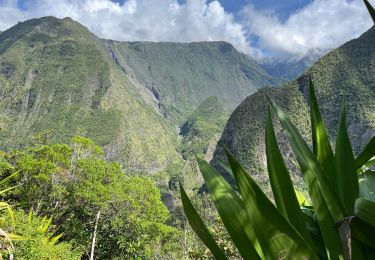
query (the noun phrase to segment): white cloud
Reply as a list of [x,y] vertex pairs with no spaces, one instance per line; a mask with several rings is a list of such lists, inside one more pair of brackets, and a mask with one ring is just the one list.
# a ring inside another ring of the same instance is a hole
[[4,13],[4,9],[10,15],[0,18],[0,30],[6,28],[20,20],[25,20],[30,18],[51,15],[61,18],[68,16],[86,26],[100,37],[118,40],[131,41],[141,40],[146,41],[180,41],[184,42],[197,41],[209,41],[222,40],[230,42],[243,52],[254,55],[254,51],[246,38],[245,31],[241,25],[235,21],[233,15],[225,11],[218,1],[213,1],[209,3],[205,0],[189,0],[184,4],[180,4],[175,0],[128,0],[122,5],[106,0],[36,0],[30,8],[23,12],[18,11],[15,1],[7,1],[0,5],[0,13]]
[[357,37],[373,25],[371,19],[364,5],[362,0],[315,0],[310,4],[299,10],[293,14],[285,21],[281,21],[277,15],[273,13],[262,13],[258,11],[251,5],[244,8],[241,13],[243,26],[248,27],[248,33],[259,38],[259,47],[263,49],[270,50],[279,55],[284,56],[303,57],[315,50],[327,50],[338,46],[349,40]]
[[[36,17],[51,15],[61,18],[69,16],[86,26],[100,37],[126,41],[176,41],[180,42],[224,40],[233,44],[237,49],[254,57],[260,57],[262,52],[270,52],[282,57],[301,57],[308,54],[311,49],[327,49],[335,47],[348,40],[357,36],[371,26],[371,22],[361,0],[316,0],[304,8],[294,13],[285,21],[281,21],[275,13],[258,12],[252,5],[244,7],[239,15],[240,19],[235,19],[233,14],[227,12],[218,1],[198,0],[187,0],[185,4],[179,4],[177,0],[126,0],[123,5],[106,0],[24,0],[29,2],[28,9],[20,11],[15,0],[0,0],[0,30],[6,29],[20,21]],[[253,47],[249,40],[249,36],[259,37],[259,42]]]

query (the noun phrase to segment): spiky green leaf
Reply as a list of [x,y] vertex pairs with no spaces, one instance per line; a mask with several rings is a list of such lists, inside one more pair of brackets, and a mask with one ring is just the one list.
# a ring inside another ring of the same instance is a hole
[[215,206],[219,214],[228,233],[244,259],[261,259],[263,255],[262,251],[259,245],[259,242],[255,236],[254,227],[251,223],[245,209],[243,201],[241,199],[223,177],[212,168],[208,163],[201,159],[198,159],[199,166],[210,194],[215,204]]
[[363,150],[358,156],[355,161],[355,165],[356,169],[359,169],[375,156],[375,137],[373,137],[366,146]]
[[364,0],[364,2],[369,12],[371,17],[372,17],[372,19],[374,22],[375,24],[375,10],[371,4],[370,4],[368,0]]
[[327,248],[327,254],[332,259],[338,259],[343,256],[343,252],[339,236],[337,230],[332,228],[338,220],[344,219],[344,208],[322,170],[317,160],[295,127],[290,121],[284,112],[272,101],[270,101],[273,107],[292,148],[299,164],[314,207],[318,218],[318,221],[322,231],[322,235]]
[[355,202],[355,216],[356,216],[363,221],[374,228],[375,228],[375,202],[373,202],[369,200],[361,198],[358,198]]
[[336,181],[339,188],[338,194],[343,205],[344,205],[347,215],[353,215],[354,209],[354,204],[359,195],[359,191],[358,180],[357,176],[352,148],[347,130],[346,123],[346,110],[345,101],[344,99],[342,106],[339,123],[338,133],[336,139],[336,150],[335,154],[336,158],[336,168],[338,173],[338,177]]
[[190,225],[194,231],[211,252],[215,258],[220,260],[223,259],[227,259],[225,255],[221,249],[217,244],[213,238],[197,212],[192,204],[183,187],[181,183],[179,183],[180,187],[181,198],[184,210]]
[[310,108],[312,131],[313,151],[323,171],[330,183],[337,193],[338,192],[337,181],[337,173],[335,167],[335,160],[333,152],[330,143],[326,128],[320,112],[319,106],[316,97],[315,93],[314,84],[310,78],[310,90],[309,88],[310,96]]
[[247,213],[249,216],[266,258],[267,259],[276,259],[293,257],[298,258],[317,259],[317,256],[303,238],[284,217],[262,191],[253,179],[245,171],[227,149],[226,153],[234,175],[239,187],[241,196],[244,202]]
[[304,224],[303,216],[296,195],[290,176],[279,149],[274,130],[272,120],[271,112],[268,108],[268,116],[266,126],[266,135],[265,135],[267,162],[268,172],[273,193],[277,207],[284,216],[294,227],[311,247],[314,247],[310,236]]

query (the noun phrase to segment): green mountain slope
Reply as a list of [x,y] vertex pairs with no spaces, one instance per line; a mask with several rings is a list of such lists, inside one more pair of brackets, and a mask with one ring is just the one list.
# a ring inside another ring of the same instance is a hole
[[[181,164],[181,157],[177,150],[181,150],[178,127],[191,117],[200,104],[210,96],[220,96],[226,115],[248,95],[265,85],[272,85],[277,82],[260,68],[254,61],[236,51],[231,45],[223,42],[182,44],[176,43],[124,43],[100,39],[83,26],[69,18],[58,19],[51,16],[22,22],[0,34],[0,149],[9,149],[18,148],[47,138],[49,142],[68,142],[73,135],[87,136],[105,148],[107,159],[115,159],[122,162],[124,168],[132,171],[153,173],[161,171],[170,165]],[[214,121],[212,126],[197,128],[209,131],[218,127]],[[196,145],[184,138],[183,145]],[[197,148],[186,148],[193,152]],[[206,149],[200,144],[199,149]],[[194,137],[190,133],[189,140]]]
[[150,107],[146,105],[148,98],[140,95],[138,90],[117,67],[112,61],[104,43],[82,26],[70,19],[60,20],[50,16],[21,23],[2,33],[0,37],[0,84],[1,88],[0,111],[0,140],[2,149],[17,148],[31,143],[35,134],[51,130],[50,141],[67,142],[73,136],[78,134],[90,137],[101,145],[105,147],[107,158],[120,160],[125,168],[137,171],[153,172],[164,168],[166,164],[179,160],[175,147],[174,129]]
[[128,74],[137,79],[140,83],[152,91],[159,102],[159,106],[163,114],[174,121],[180,123],[200,104],[207,98],[211,96],[219,96],[227,111],[232,111],[243,99],[263,86],[276,85],[277,81],[271,77],[254,61],[245,55],[238,52],[231,44],[224,42],[173,43],[131,42],[124,42],[106,41],[113,54],[114,59],[124,70]]
[[[353,147],[357,150],[368,142],[369,138],[375,134],[375,53],[372,48],[375,44],[375,27],[373,27],[360,37],[345,44],[341,47],[332,51],[315,63],[307,72],[297,79],[286,84],[279,88],[273,88],[263,89],[248,97],[232,114],[217,147],[212,164],[219,169],[217,159],[223,157],[222,145],[226,145],[230,149],[252,174],[256,175],[259,182],[266,186],[268,181],[264,173],[266,165],[264,142],[264,129],[266,113],[268,104],[267,95],[273,99],[282,106],[307,140],[310,140],[309,131],[310,126],[309,109],[307,102],[308,96],[308,80],[312,77],[316,87],[318,101],[331,138],[334,138],[338,122],[338,118],[342,100],[345,94],[347,101],[348,125]],[[282,138],[282,133],[278,132],[280,143],[287,161],[291,162],[292,155],[291,151]]]
[[196,155],[210,157],[209,153],[214,149],[214,146],[217,142],[224,128],[227,118],[222,101],[215,96],[214,97],[210,97],[203,101],[180,128],[180,135],[182,136],[181,151],[184,158],[192,158]]

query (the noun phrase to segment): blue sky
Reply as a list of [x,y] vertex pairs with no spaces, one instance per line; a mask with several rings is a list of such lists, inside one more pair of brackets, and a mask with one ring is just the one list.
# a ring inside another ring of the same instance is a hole
[[[257,59],[273,57],[279,58],[298,59],[317,53],[322,53],[360,35],[372,26],[372,22],[363,5],[362,0],[0,0],[0,30],[5,30],[18,22],[33,18],[51,15],[61,18],[70,17],[84,25],[100,37],[123,41],[173,41],[180,42],[203,41],[226,41],[231,43],[239,50]],[[370,0],[374,5],[375,0]]]

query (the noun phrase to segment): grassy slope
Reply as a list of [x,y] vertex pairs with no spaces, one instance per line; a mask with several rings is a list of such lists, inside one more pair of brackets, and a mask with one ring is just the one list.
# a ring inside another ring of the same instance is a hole
[[[337,127],[339,112],[341,108],[341,102],[346,90],[349,131],[353,145],[357,152],[369,139],[375,132],[375,53],[372,48],[375,44],[375,26],[358,39],[348,42],[341,47],[329,53],[312,66],[307,72],[296,80],[292,81],[277,89],[263,89],[255,94],[248,97],[232,114],[217,148],[213,164],[218,167],[216,160],[224,155],[220,147],[223,143],[229,147],[252,174],[256,175],[259,182],[266,186],[268,181],[265,175],[264,130],[267,103],[266,95],[270,96],[286,110],[293,121],[308,140],[310,139],[309,133],[310,121],[307,101],[308,97],[308,80],[311,75],[315,83],[319,103],[332,140]],[[292,155],[279,130],[280,144],[287,158]]]
[[129,75],[133,75],[140,83],[150,89],[160,101],[160,107],[165,116],[170,118],[175,122],[180,123],[190,115],[195,108],[207,98],[211,96],[218,96],[223,102],[227,111],[231,111],[247,96],[263,86],[277,84],[272,78],[252,60],[235,50],[233,46],[224,42],[176,43],[127,42],[119,42],[107,41],[117,60]]
[[168,124],[151,108],[144,105],[146,98],[137,95],[138,91],[119,69],[112,62],[104,44],[84,27],[70,19],[61,20],[51,17],[35,19],[20,24],[1,34],[0,39],[0,84],[1,88],[0,113],[0,140],[2,149],[16,148],[31,143],[35,133],[52,130],[51,141],[68,141],[70,137],[78,134],[87,136],[105,147],[109,159],[119,159],[125,167],[132,170],[152,172],[164,168],[166,164],[180,160],[175,150],[177,140],[174,136],[174,129]]

